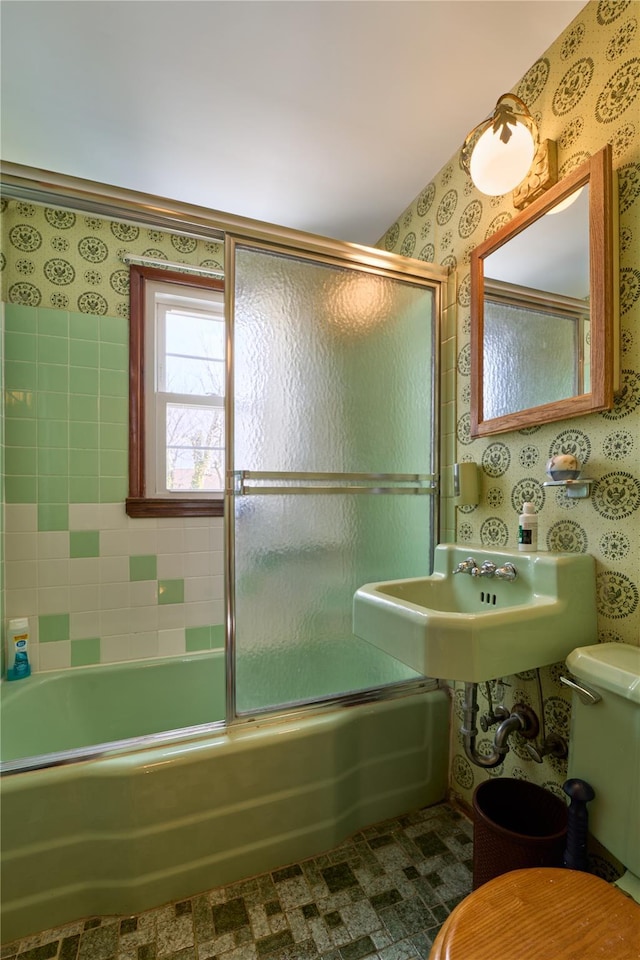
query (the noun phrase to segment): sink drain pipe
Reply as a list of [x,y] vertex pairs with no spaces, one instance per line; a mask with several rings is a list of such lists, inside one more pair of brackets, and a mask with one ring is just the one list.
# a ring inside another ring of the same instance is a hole
[[486,769],[494,768],[501,764],[509,750],[508,736],[516,730],[528,739],[536,737],[539,727],[538,719],[533,710],[524,704],[514,704],[510,714],[503,708],[496,708],[494,715],[495,721],[501,718],[497,711],[504,710],[504,717],[496,730],[492,752],[486,756],[478,753],[476,742],[478,731],[476,724],[476,716],[479,709],[477,701],[477,682],[465,682],[465,698],[463,708],[463,724],[461,729],[465,754],[472,763]]

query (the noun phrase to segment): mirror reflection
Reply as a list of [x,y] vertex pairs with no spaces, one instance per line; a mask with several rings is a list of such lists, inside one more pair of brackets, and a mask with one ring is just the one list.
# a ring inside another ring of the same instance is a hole
[[590,388],[589,304],[589,190],[585,187],[574,191],[567,199],[484,259],[483,400],[485,418],[494,418],[588,392]]

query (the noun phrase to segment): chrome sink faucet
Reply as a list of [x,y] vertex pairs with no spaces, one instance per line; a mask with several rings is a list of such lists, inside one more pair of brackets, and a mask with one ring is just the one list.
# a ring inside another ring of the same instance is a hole
[[472,568],[470,572],[473,577],[483,577],[494,578],[506,581],[514,581],[517,577],[517,571],[513,563],[507,562],[501,567],[497,567],[496,564],[490,561],[485,561],[480,568],[476,567]]
[[503,566],[495,570],[495,578],[508,581],[514,581],[518,575],[515,567],[511,562],[506,562]]
[[476,561],[473,557],[469,557],[463,561],[461,561],[453,571],[454,575],[460,573],[471,574],[475,568],[477,570],[477,565]]
[[461,561],[453,571],[454,575],[461,573],[470,575],[474,577],[481,577],[494,578],[506,581],[514,581],[518,575],[515,567],[511,562],[506,562],[503,566],[499,567],[491,561],[485,560],[479,568],[474,557],[469,557]]
[[473,577],[494,577],[496,570],[496,564],[491,561],[485,561],[479,569],[476,565],[470,572]]

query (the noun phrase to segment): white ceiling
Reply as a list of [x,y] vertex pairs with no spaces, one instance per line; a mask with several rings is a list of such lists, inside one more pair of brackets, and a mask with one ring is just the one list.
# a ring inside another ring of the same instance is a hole
[[373,244],[459,148],[468,130],[489,113],[500,94],[512,87],[586,4],[580,0],[230,0],[2,0],[0,7],[2,42],[1,154],[5,160],[184,201],[231,213],[350,241]]

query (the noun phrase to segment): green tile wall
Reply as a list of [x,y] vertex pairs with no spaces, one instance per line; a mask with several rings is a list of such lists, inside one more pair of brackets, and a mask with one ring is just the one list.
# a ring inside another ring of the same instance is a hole
[[158,604],[176,604],[184,602],[184,579],[172,579],[170,580],[158,580]]
[[[58,531],[67,530],[69,525],[69,513],[67,505],[57,505],[45,503],[38,503],[38,509],[37,513],[38,523],[38,530],[43,531]],[[7,502],[12,502],[8,499]]]
[[[127,322],[122,318],[76,317],[64,312],[9,303],[6,312],[7,386],[10,396],[5,413],[9,443],[6,451],[7,503],[37,502],[42,509],[77,502],[116,502],[125,499],[127,487],[128,409],[127,401],[128,377]],[[62,510],[43,509],[41,513],[42,529],[61,529],[64,522]],[[99,334],[97,340],[70,340],[69,330],[85,334],[85,322],[91,335]],[[24,328],[38,332],[24,334]]]
[[130,581],[154,580],[157,579],[157,560],[156,556],[149,555],[147,556],[131,556],[129,559]]
[[[34,503],[48,507],[64,503],[123,502],[127,493],[128,402],[128,271],[120,260],[123,249],[131,253],[160,255],[167,259],[222,268],[222,247],[220,243],[193,240],[129,224],[25,202],[3,200],[3,231],[2,300],[6,302],[6,409],[8,438],[6,499],[8,503]],[[63,529],[64,517],[61,510],[42,510],[42,530]],[[53,450],[67,454],[66,462],[51,456]]]
[[43,615],[38,618],[38,625],[39,643],[68,640],[69,638],[69,614]]
[[200,627],[188,627],[185,632],[185,638],[186,652],[196,652],[209,649],[220,649],[224,648],[225,640],[225,633],[223,624]]
[[70,558],[94,557],[98,557],[100,553],[99,544],[99,531],[73,531],[69,533],[70,543]]
[[[189,537],[194,521],[173,520],[174,539],[165,521],[129,519],[123,511],[128,481],[128,272],[121,260],[122,251],[221,268],[224,254],[220,243],[194,240],[143,227],[17,200],[0,200],[3,257],[0,261],[2,300],[5,314],[3,398],[7,449],[1,483],[8,514],[6,561],[10,586],[6,589],[7,615],[30,617],[34,669],[65,668],[124,659],[171,655],[222,644],[222,576],[210,574],[211,554],[201,553],[202,569],[195,563]],[[188,551],[197,600],[188,602],[190,579],[174,576]],[[194,549],[201,552],[203,540],[222,556],[222,524],[211,538],[196,539]],[[185,632],[196,629],[207,641],[195,648]],[[205,517],[194,524],[208,530],[210,523]]]
[[100,639],[96,637],[71,641],[71,666],[84,666],[100,663]]
[[211,627],[206,626],[202,627],[197,627],[187,628],[185,632],[186,652],[195,652],[210,649],[212,645]]

